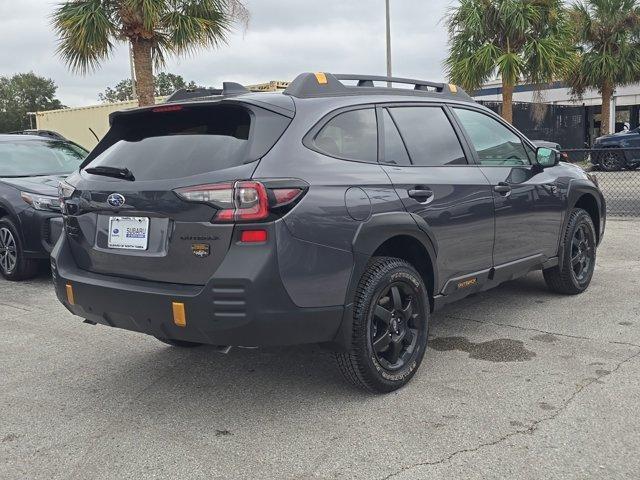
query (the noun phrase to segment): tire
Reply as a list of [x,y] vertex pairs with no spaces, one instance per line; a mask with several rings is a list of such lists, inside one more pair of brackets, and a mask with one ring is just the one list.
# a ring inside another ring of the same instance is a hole
[[37,260],[31,259],[25,257],[23,247],[20,236],[17,228],[9,217],[4,217],[0,219],[0,274],[6,279],[10,281],[19,281],[34,278],[37,274],[39,265]]
[[156,337],[159,341],[163,343],[174,347],[181,348],[193,348],[201,346],[205,344],[179,340],[171,339],[167,339]]
[[386,393],[396,390],[409,382],[421,364],[427,347],[429,306],[425,284],[419,273],[407,261],[390,257],[373,257],[361,279],[355,294],[353,314],[352,341],[349,351],[345,353],[335,353],[338,366],[345,378],[356,386],[375,393]]
[[562,294],[573,295],[584,292],[588,287],[592,279],[596,261],[596,241],[595,228],[591,218],[585,210],[577,208],[571,211],[563,239],[562,246],[563,252],[561,265],[543,271],[544,278],[551,291]]
[[619,152],[612,148],[611,151],[606,151],[598,153],[598,162],[601,170],[609,172],[615,171],[619,171],[623,169],[625,165],[625,158],[623,152]]

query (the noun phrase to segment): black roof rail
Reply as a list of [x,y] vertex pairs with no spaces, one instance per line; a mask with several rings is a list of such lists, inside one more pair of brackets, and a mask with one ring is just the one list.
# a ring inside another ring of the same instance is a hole
[[169,103],[188,100],[193,100],[216,96],[228,96],[241,95],[246,93],[250,93],[250,91],[240,84],[233,82],[223,82],[223,89],[205,88],[200,87],[194,88],[186,88],[180,89],[175,92],[166,99],[164,103]]
[[[455,85],[414,79],[394,77],[348,74],[310,73],[302,73],[287,88],[283,93],[298,98],[310,98],[332,96],[367,94],[395,94],[414,95],[429,94],[464,100],[471,100],[470,96],[463,90]],[[387,83],[413,85],[413,91],[403,88],[377,87],[374,82],[383,82]],[[342,81],[357,81],[357,86],[346,86]]]

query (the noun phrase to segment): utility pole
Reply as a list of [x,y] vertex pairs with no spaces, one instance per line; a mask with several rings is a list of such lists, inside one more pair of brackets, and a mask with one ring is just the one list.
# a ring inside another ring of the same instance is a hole
[[137,99],[137,92],[136,85],[135,70],[133,52],[132,46],[129,42],[129,51],[130,67],[131,71],[132,91],[132,96],[134,100]]
[[[386,4],[386,54],[387,66],[387,77],[392,77],[392,67],[391,36],[390,13],[390,0],[385,0]],[[392,83],[389,81],[387,85],[390,89],[392,87]]]

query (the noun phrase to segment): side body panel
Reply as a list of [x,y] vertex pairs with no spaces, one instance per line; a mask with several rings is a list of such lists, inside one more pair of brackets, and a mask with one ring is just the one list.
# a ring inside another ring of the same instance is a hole
[[378,215],[391,212],[404,212],[404,208],[384,171],[375,158],[368,162],[349,161],[322,154],[308,148],[301,141],[323,116],[343,106],[324,100],[305,100],[296,102],[296,116],[283,137],[260,163],[253,176],[256,180],[283,177],[302,179],[310,185],[305,197],[284,219],[284,224],[293,240],[278,243],[280,271],[282,279],[292,300],[299,306],[312,307],[323,307],[350,303],[347,291],[352,276],[354,261],[353,241],[359,228]]
[[494,265],[499,265],[539,254],[544,260],[556,256],[563,213],[566,207],[566,191],[558,181],[558,171],[555,167],[541,170],[533,166],[481,166],[480,168],[494,187],[501,183],[506,183],[511,187],[511,191],[507,196],[494,191],[493,195],[496,215],[495,223],[496,227],[494,257]]
[[[402,167],[384,166],[385,170],[389,175],[407,211],[422,218],[435,238],[437,249],[436,267],[438,272],[439,282],[433,290],[437,293],[441,292],[448,280],[491,268],[494,237],[494,207],[489,185],[479,168],[473,165],[468,166],[413,167]],[[408,196],[408,191],[420,187],[433,191],[433,196],[424,203]]]

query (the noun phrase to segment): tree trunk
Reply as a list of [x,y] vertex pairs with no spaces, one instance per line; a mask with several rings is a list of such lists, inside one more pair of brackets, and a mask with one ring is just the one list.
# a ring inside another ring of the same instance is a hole
[[611,100],[613,93],[613,87],[606,81],[602,86],[601,90],[602,94],[601,122],[601,135],[607,135],[611,133],[611,126],[610,122],[611,112]]
[[152,60],[152,46],[151,41],[139,38],[131,40],[134,61],[136,81],[136,88],[139,106],[146,106],[155,104],[153,69]]
[[506,80],[503,79],[502,84],[502,96],[503,100],[502,107],[502,111],[501,115],[504,120],[511,124],[513,123],[513,98],[514,86],[509,84]]

